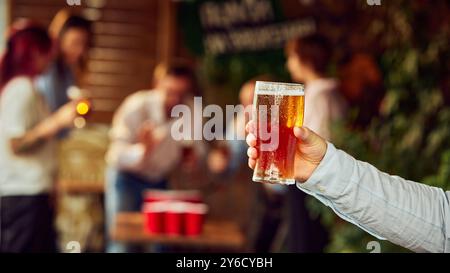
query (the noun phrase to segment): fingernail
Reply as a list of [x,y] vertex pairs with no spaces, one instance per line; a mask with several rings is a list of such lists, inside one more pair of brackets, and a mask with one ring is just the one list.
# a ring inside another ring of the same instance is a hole
[[294,130],[294,134],[297,138],[301,138],[302,133],[300,128],[299,127],[295,127]]
[[296,127],[294,129],[294,135],[301,140],[305,140],[307,136],[307,132],[305,128],[301,127],[302,128]]

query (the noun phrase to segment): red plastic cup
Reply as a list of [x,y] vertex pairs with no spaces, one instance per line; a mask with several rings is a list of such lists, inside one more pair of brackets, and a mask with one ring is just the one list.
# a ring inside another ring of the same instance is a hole
[[170,201],[174,199],[174,193],[173,191],[159,190],[151,190],[144,192],[143,196],[144,202],[145,203],[159,202],[166,201]]
[[175,194],[177,200],[179,201],[191,203],[202,203],[203,201],[203,197],[200,191],[194,190],[185,190],[183,191],[177,191]]
[[168,235],[176,236],[183,235],[184,231],[184,217],[186,205],[186,203],[182,202],[170,202],[168,206],[167,210],[165,214],[165,234]]
[[150,190],[143,193],[144,204],[145,203],[157,202],[166,201],[178,201],[183,202],[202,203],[203,199],[201,192],[196,190]]
[[185,235],[188,236],[197,236],[202,234],[205,217],[208,210],[208,206],[204,204],[191,204],[186,207],[185,220]]
[[167,203],[163,202],[154,202],[143,205],[144,220],[145,218],[144,225],[145,231],[152,234],[159,234],[163,233],[165,229],[164,227],[165,223],[164,224]]

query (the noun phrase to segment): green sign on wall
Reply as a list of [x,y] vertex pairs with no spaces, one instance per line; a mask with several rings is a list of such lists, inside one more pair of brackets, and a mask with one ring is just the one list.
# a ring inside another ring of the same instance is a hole
[[284,46],[287,41],[293,38],[311,33],[316,30],[315,21],[310,18],[303,18],[292,20],[286,20],[280,1],[272,0],[192,0],[180,2],[178,13],[179,26],[182,32],[185,45],[190,51],[203,60],[202,73],[209,83],[224,85],[236,91],[243,82],[259,74],[271,74],[283,80],[287,80],[288,76],[285,67]]
[[213,1],[206,1],[190,1],[182,3],[180,13],[180,23],[183,30],[184,28],[185,37],[189,47],[197,54],[212,54],[217,55],[221,54],[246,52],[270,50],[282,48],[285,43],[292,38],[308,34],[315,31],[315,21],[309,18],[285,21],[279,5],[279,1],[267,0]]

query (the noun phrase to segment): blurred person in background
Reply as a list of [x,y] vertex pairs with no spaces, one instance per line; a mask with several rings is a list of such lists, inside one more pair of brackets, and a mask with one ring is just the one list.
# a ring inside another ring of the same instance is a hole
[[46,69],[51,59],[52,41],[46,30],[27,21],[18,21],[13,25],[8,37],[6,49],[2,58],[0,66],[0,203],[0,252],[56,252],[56,236],[53,224],[53,211],[51,200],[57,163],[54,142],[56,134],[63,129],[71,126],[76,115],[75,102],[65,104],[52,115],[46,101],[37,90],[34,81],[36,77]]
[[222,141],[217,145],[217,149],[213,149],[208,156],[208,167],[213,173],[220,174],[234,174],[246,161],[246,154],[247,146],[245,142],[246,133],[245,128],[246,123],[251,119],[255,85],[256,85],[256,81],[270,81],[273,79],[268,75],[262,75],[250,80],[242,85],[239,95],[239,100],[240,104],[237,108],[237,113],[227,121],[225,136],[226,141]]
[[69,88],[77,85],[77,75],[84,69],[87,53],[90,45],[92,33],[91,32],[91,23],[82,17],[70,14],[65,10],[61,10],[55,17],[49,29],[52,36],[56,43],[56,57],[44,74],[39,77],[37,81],[37,86],[40,92],[44,95],[51,110],[53,112],[60,107],[69,101],[68,92]]
[[[305,102],[304,125],[316,131],[326,139],[332,138],[332,127],[343,117],[345,110],[345,103],[340,95],[338,82],[334,79],[327,76],[327,70],[331,63],[332,55],[332,48],[328,40],[324,37],[318,34],[314,34],[303,37],[297,38],[289,42],[286,47],[287,61],[287,67],[294,82],[305,83]],[[319,219],[312,219],[305,204],[306,194],[297,190],[293,187],[289,187],[288,196],[289,203],[288,207],[290,211],[288,219],[290,223],[289,239],[290,245],[289,250],[292,252],[322,252],[328,241],[328,236],[325,228],[320,224]]]
[[[226,141],[222,141],[213,149],[209,152],[207,162],[209,169],[212,173],[228,179],[239,171],[242,166],[246,165],[247,156],[246,152],[248,147],[245,142],[246,135],[245,128],[246,124],[251,118],[256,81],[276,81],[269,75],[262,75],[254,78],[243,84],[239,94],[240,107],[238,112],[227,122],[226,133]],[[271,251],[274,244],[274,239],[277,235],[280,222],[281,222],[283,203],[283,195],[286,188],[275,185],[255,183],[253,184],[255,196],[252,201],[251,215],[248,232],[249,241],[248,246],[250,251],[258,253],[266,253]],[[247,175],[251,178],[251,172]]]
[[325,37],[318,34],[314,34],[293,40],[286,45],[286,52],[288,57],[287,66],[293,80],[297,82],[305,84],[305,105],[304,124],[327,139],[332,138],[332,128],[334,123],[339,121],[343,118],[346,108],[346,104],[340,92],[340,84],[336,79],[327,76],[327,70],[331,64],[332,54],[333,51],[330,43]]
[[[168,175],[181,166],[194,166],[203,153],[203,147],[200,141],[193,141],[189,147],[182,141],[175,141],[171,135],[171,127],[177,119],[171,117],[171,110],[179,104],[192,105],[191,101],[197,90],[195,74],[188,66],[181,64],[171,64],[167,65],[159,65],[155,70],[155,90],[145,90],[137,92],[127,97],[114,115],[111,133],[111,143],[106,158],[110,168],[106,190],[107,230],[111,229],[114,223],[116,215],[120,212],[140,211],[143,201],[143,192],[150,189],[166,189],[168,185]],[[107,252],[134,252],[131,247],[110,241],[107,248]],[[191,151],[188,156],[184,151],[188,149]]]

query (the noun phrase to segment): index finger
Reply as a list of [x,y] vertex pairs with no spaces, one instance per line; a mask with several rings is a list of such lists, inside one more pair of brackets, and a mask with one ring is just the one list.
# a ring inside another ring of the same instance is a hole
[[246,128],[246,132],[251,134],[256,135],[256,125],[255,121],[251,120],[247,123]]

